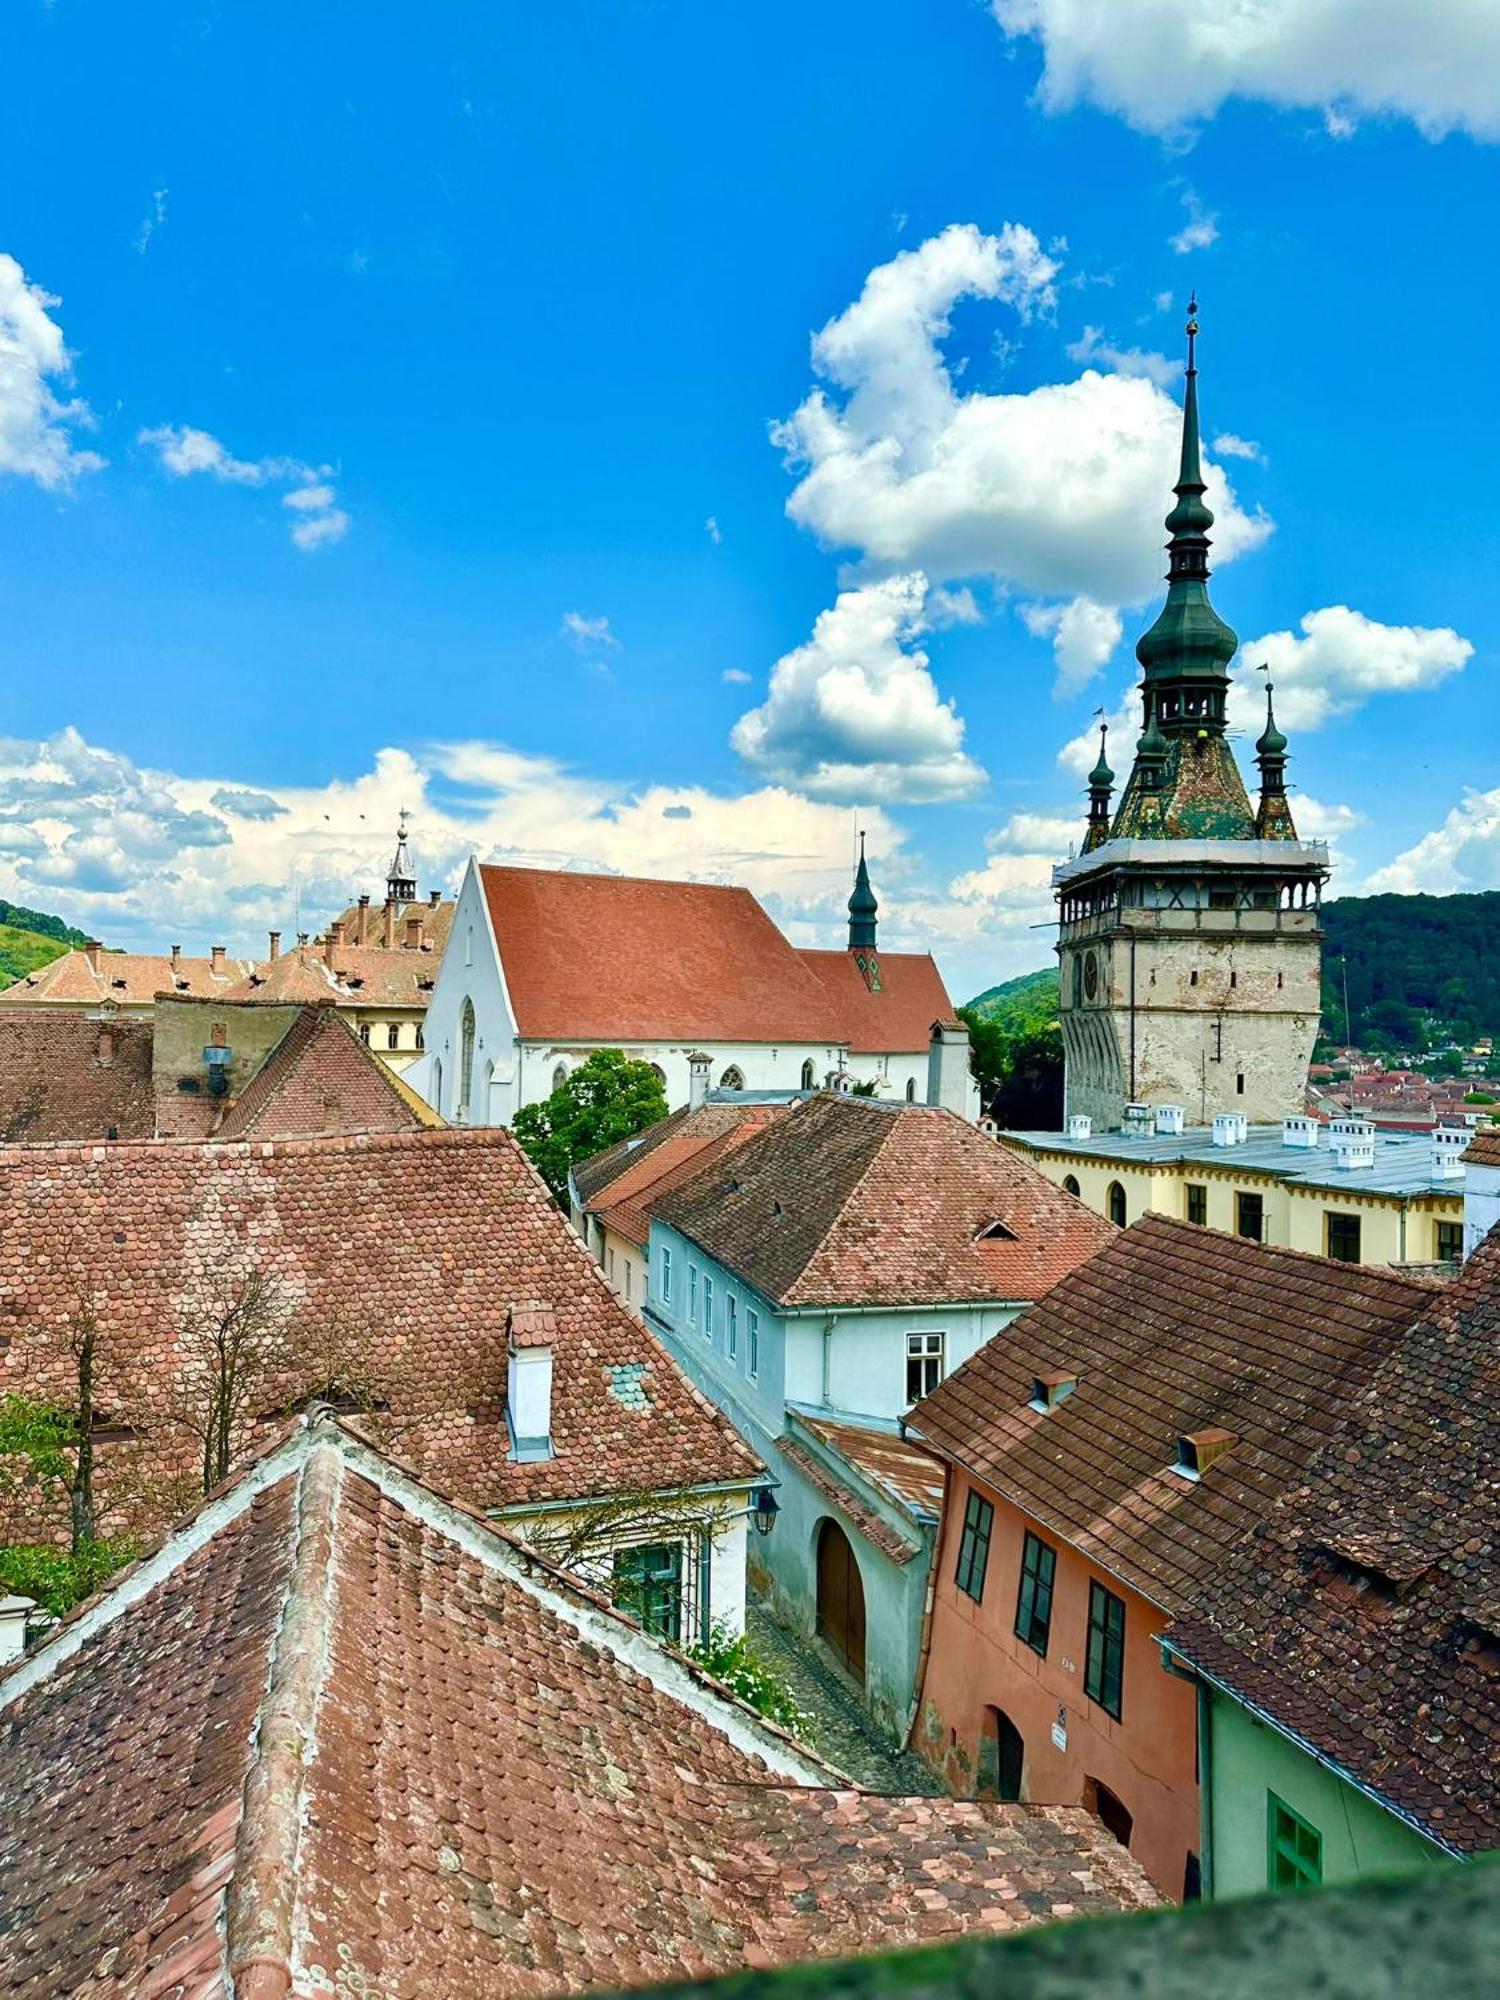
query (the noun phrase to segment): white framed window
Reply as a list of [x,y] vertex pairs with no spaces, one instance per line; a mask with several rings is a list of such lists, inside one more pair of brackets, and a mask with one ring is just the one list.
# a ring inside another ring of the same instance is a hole
[[688,1286],[687,1319],[689,1325],[696,1325],[698,1304],[698,1270],[696,1266],[688,1265]]
[[935,1390],[944,1375],[946,1335],[942,1332],[911,1333],[907,1337],[906,1381],[906,1400],[909,1407]]
[[738,1349],[738,1301],[733,1293],[726,1293],[725,1307],[726,1315],[726,1342],[728,1358],[732,1361],[736,1360]]
[[663,1303],[670,1304],[672,1297],[672,1255],[669,1247],[663,1245],[660,1257],[660,1295]]
[[758,1313],[753,1309],[747,1308],[746,1319],[747,1347],[747,1372],[751,1380],[757,1379],[759,1363],[759,1332]]
[[714,1336],[713,1313],[713,1280],[706,1272],[703,1278],[703,1331],[705,1336],[711,1340]]

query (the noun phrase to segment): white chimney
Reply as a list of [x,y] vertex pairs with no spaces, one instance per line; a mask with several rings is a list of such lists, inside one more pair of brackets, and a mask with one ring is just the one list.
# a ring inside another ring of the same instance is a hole
[[1158,1136],[1182,1136],[1185,1126],[1185,1109],[1179,1105],[1164,1104],[1155,1107],[1154,1124],[1155,1131]]
[[1463,1178],[1465,1174],[1464,1157],[1473,1135],[1468,1128],[1437,1127],[1432,1134],[1432,1165],[1434,1178]]
[[1316,1149],[1318,1144],[1318,1120],[1312,1116],[1299,1114],[1284,1117],[1282,1124],[1282,1143],[1288,1147],[1304,1149]]
[[1337,1166],[1340,1170],[1349,1171],[1372,1167],[1375,1159],[1375,1128],[1372,1121],[1356,1118],[1331,1120],[1330,1133]]
[[1150,1127],[1151,1117],[1150,1107],[1143,1102],[1133,1101],[1127,1103],[1123,1109],[1121,1131],[1129,1136],[1145,1137]]
[[513,1458],[519,1462],[531,1462],[552,1457],[551,1429],[554,1313],[548,1307],[515,1308],[509,1316],[507,1406]]
[[34,1600],[21,1595],[6,1595],[0,1598],[0,1667],[19,1657],[24,1651],[27,1616],[36,1608]]
[[696,1050],[688,1055],[689,1075],[689,1109],[695,1110],[706,1102],[709,1090],[712,1063],[709,1055]]
[[1092,1120],[1089,1114],[1074,1113],[1067,1116],[1066,1123],[1066,1136],[1074,1140],[1088,1140],[1092,1134]]
[[1247,1135],[1247,1119],[1243,1113],[1219,1113],[1214,1116],[1212,1130],[1212,1144],[1217,1147],[1232,1147],[1244,1143]]
[[927,1101],[931,1105],[949,1110],[962,1117],[968,1113],[971,1071],[969,1035],[962,1023],[951,1019],[937,1021],[932,1025],[929,1053]]

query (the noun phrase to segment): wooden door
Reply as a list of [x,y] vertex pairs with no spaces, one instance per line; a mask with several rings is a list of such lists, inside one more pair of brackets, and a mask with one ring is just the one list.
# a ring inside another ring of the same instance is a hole
[[857,1679],[864,1680],[866,1655],[866,1614],[862,1582],[852,1547],[842,1529],[833,1520],[825,1520],[820,1531],[817,1553],[817,1610],[819,1631],[837,1657]]
[[979,1759],[976,1777],[976,1795],[1014,1803],[1021,1799],[1024,1764],[1024,1742],[1016,1726],[1005,1712],[997,1708],[988,1708],[979,1747]]

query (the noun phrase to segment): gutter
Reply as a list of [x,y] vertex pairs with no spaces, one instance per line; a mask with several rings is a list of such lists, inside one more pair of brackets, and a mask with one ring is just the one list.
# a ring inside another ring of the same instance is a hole
[[1462,1863],[1473,1859],[1469,1851],[1455,1846],[1434,1833],[1411,1813],[1361,1780],[1344,1766],[1231,1685],[1195,1662],[1166,1637],[1160,1641],[1164,1657],[1169,1652],[1192,1668],[1199,1683],[1216,1689],[1388,1815],[1400,1821],[1425,1840]]
[[[563,1514],[616,1498],[619,1494],[598,1493],[570,1498],[484,1508],[484,1517],[488,1520],[506,1521],[525,1516]],[[642,1489],[653,1495],[683,1500],[737,1494],[753,1487],[780,1484],[770,1476],[768,1468],[761,1466],[759,1472],[731,1481],[712,1482],[694,1486],[653,1488]]]
[[[937,1577],[943,1553],[951,1477],[949,1461],[943,1459],[944,1483],[942,1505],[927,1574],[921,1629],[910,1710],[900,1739],[903,1752],[911,1750],[921,1712],[927,1666],[930,1654]],[[903,1421],[901,1435],[906,1436],[906,1427]]]

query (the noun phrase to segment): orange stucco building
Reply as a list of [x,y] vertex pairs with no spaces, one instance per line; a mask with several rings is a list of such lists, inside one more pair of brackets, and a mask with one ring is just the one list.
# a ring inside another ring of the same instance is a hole
[[1189,1609],[1231,1550],[1304,1478],[1313,1456],[1394,1339],[1430,1301],[1430,1289],[1398,1273],[1285,1251],[1165,1217],[1147,1216],[1062,1280],[912,1409],[905,1429],[948,1463],[948,1477],[914,1745],[955,1790],[1094,1809],[1167,1895],[1196,1894],[1199,1845],[1196,1686],[1164,1669],[1158,1638],[1172,1618]]

